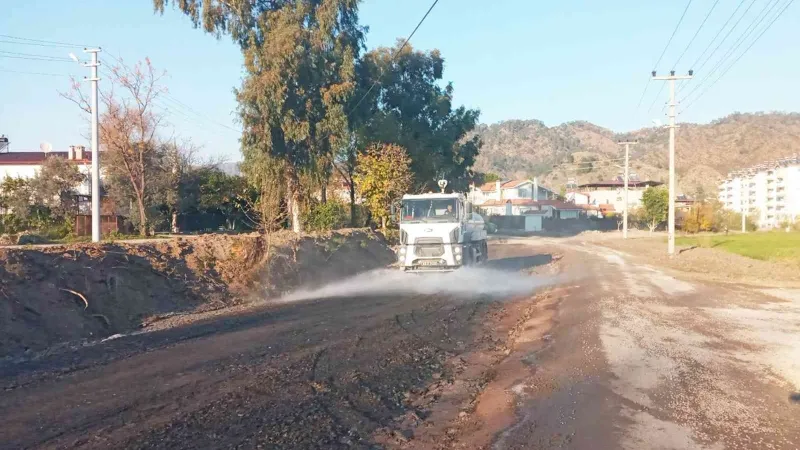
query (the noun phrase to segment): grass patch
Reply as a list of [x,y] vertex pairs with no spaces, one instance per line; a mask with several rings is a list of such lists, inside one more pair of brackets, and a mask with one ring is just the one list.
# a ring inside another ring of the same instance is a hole
[[682,246],[695,246],[709,248],[715,248],[755,259],[764,260],[790,261],[800,264],[800,232],[754,232],[756,233],[721,235],[706,235],[676,238],[676,244]]

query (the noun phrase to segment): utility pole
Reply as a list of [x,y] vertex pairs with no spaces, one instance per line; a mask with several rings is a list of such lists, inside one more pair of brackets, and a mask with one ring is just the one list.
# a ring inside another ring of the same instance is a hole
[[673,256],[675,252],[675,197],[676,193],[675,170],[675,130],[677,126],[675,123],[676,112],[675,89],[675,80],[688,80],[693,78],[693,71],[689,70],[688,75],[682,76],[676,76],[674,69],[669,76],[656,76],[656,71],[652,71],[652,80],[665,81],[669,82],[670,93],[669,110],[669,171],[669,188],[668,233],[668,255]]
[[628,218],[629,200],[628,196],[629,188],[629,146],[638,144],[638,141],[624,141],[622,142],[618,142],[619,145],[624,145],[625,147],[624,179],[624,197],[623,220],[623,239],[627,239],[628,235]]
[[91,197],[92,219],[92,241],[97,243],[101,241],[100,200],[99,139],[98,122],[99,118],[98,111],[98,68],[99,64],[98,59],[98,54],[101,50],[97,48],[95,49],[84,49],[84,53],[91,53],[91,62],[85,65],[91,68],[91,97],[91,132],[92,150]]
[[741,232],[744,233],[746,232],[746,212],[743,206],[741,217],[742,215],[741,226]]

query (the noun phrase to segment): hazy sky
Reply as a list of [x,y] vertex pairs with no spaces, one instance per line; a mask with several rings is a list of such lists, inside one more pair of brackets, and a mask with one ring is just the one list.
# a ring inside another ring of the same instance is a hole
[[[550,126],[573,120],[587,120],[620,132],[650,125],[653,118],[663,117],[661,106],[668,96],[665,88],[651,112],[647,112],[661,86],[652,81],[640,108],[636,108],[648,77],[686,6],[686,1],[616,0],[597,1],[465,0],[441,0],[411,42],[418,49],[439,48],[446,61],[445,79],[455,84],[455,101],[482,110],[481,121],[487,123],[511,119],[540,119]],[[192,28],[188,19],[169,7],[163,16],[153,14],[150,0],[79,0],[68,2],[52,0],[6,1],[0,19],[0,34],[35,39],[96,45],[130,63],[148,56],[155,66],[169,72],[166,82],[171,98],[161,101],[161,107],[170,111],[171,131],[202,146],[204,154],[239,160],[239,156],[232,89],[239,85],[242,72],[240,51],[226,36],[219,40]],[[85,143],[86,118],[57,92],[69,88],[68,75],[82,77],[89,71],[75,63],[13,58],[21,53],[64,57],[71,49],[8,43],[14,40],[0,36],[0,133],[10,136],[12,150],[35,150],[45,140],[61,151],[71,144]],[[800,103],[798,51],[800,6],[792,5],[730,71],[679,118],[686,121],[707,122],[735,111],[798,111]],[[721,0],[676,68],[682,73],[693,67],[698,77],[686,86],[686,93],[700,82],[765,8],[776,7],[729,61],[735,59],[789,0]],[[369,27],[367,46],[389,45],[410,32],[430,5],[430,0],[365,0],[361,6],[361,22]],[[716,0],[694,0],[657,70],[665,72],[672,68]],[[706,54],[711,53],[733,24],[743,17],[704,68],[692,66],[739,4],[740,9]],[[190,113],[172,99],[192,108]],[[101,61],[114,62],[101,53]],[[46,74],[15,73],[8,71],[37,72]]]

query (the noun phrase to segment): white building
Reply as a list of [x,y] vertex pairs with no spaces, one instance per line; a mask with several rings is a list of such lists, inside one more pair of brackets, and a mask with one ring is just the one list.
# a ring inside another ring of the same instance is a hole
[[[578,191],[567,194],[567,200],[572,201],[576,204],[581,205],[590,205],[595,206],[603,210],[620,212],[624,210],[625,204],[624,178],[618,177],[617,179],[583,184],[578,186]],[[643,194],[646,188],[662,185],[663,183],[655,181],[642,181],[631,178],[628,183],[628,205],[629,209],[641,207]]]
[[91,195],[91,153],[82,146],[72,146],[68,151],[58,152],[10,152],[0,153],[0,183],[7,177],[16,178],[33,178],[40,170],[46,158],[51,157],[56,157],[66,159],[74,163],[80,172],[86,175],[86,181],[76,188],[79,195]]
[[469,200],[476,206],[481,206],[487,202],[493,201],[523,199],[534,200],[554,200],[558,198],[558,195],[550,189],[538,184],[538,182],[534,177],[534,180],[520,180],[498,181],[486,183],[480,186],[471,185],[468,195]]
[[719,187],[719,199],[726,209],[756,217],[755,221],[760,228],[772,228],[780,226],[784,222],[795,222],[800,216],[800,155],[790,157],[757,165],[749,168],[729,173],[727,179],[722,182]]

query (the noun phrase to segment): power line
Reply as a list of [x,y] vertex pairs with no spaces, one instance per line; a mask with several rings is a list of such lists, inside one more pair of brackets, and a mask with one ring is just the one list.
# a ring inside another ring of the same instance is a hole
[[[689,0],[677,24],[670,37],[661,54],[655,64],[653,70],[655,70],[660,63],[673,39],[683,20],[693,0]],[[649,76],[647,82],[638,102],[636,109],[640,107],[643,100],[645,96],[651,80]]]
[[[45,46],[62,47],[70,47],[74,48],[79,47],[93,47],[89,45],[85,45],[69,43],[57,41],[52,41],[36,39],[0,34],[0,37],[17,41],[25,41],[18,43],[25,45],[33,45],[37,44]],[[24,44],[24,42],[30,42],[36,44]]]
[[[394,61],[395,57],[400,54],[405,47],[406,47],[410,40],[421,26],[435,6],[436,6],[439,0],[434,0],[432,4],[413,30],[404,41],[400,48],[390,56],[390,63]],[[375,87],[378,83],[377,79],[370,87],[367,91],[359,100],[351,110],[348,116],[352,114]]]
[[[747,13],[755,3],[757,0],[753,0],[748,7],[731,28],[728,32],[714,49],[712,52],[699,68],[697,68],[698,71],[702,69],[705,65],[713,56],[716,52],[725,42],[730,35],[736,28],[741,21],[747,14]],[[659,92],[648,110],[649,113],[656,103],[659,95],[663,91],[664,85],[663,83],[659,91]],[[697,84],[692,92],[697,89]],[[734,11],[734,15],[739,8]],[[741,7],[741,2],[740,5]],[[724,24],[723,27],[724,29]],[[716,35],[715,38],[716,40]],[[713,39],[712,42],[713,44]],[[674,66],[673,69],[674,71]]]
[[[752,34],[777,5],[780,0],[768,0],[764,7],[757,15],[753,21],[744,31],[740,36],[717,62],[702,80],[693,87],[691,91],[682,97],[679,103],[691,96],[695,92],[710,80],[719,69],[727,62],[729,58]],[[771,3],[773,5],[767,10]]]
[[63,59],[44,58],[16,56],[14,56],[0,55],[0,58],[20,59],[27,60],[39,61],[58,62],[73,62],[70,60]]
[[712,77],[729,59],[756,30],[761,24],[772,12],[781,0],[770,0],[758,14],[759,19],[753,21],[750,25],[726,52],[708,73],[708,75],[688,94],[684,98],[688,97],[692,93],[712,78]]
[[[204,125],[212,124],[240,134],[241,131],[212,119],[194,110],[194,109],[177,99],[167,93],[162,93],[155,103],[166,111],[172,113],[177,114],[191,121],[200,125]],[[110,54],[108,55],[123,66],[126,70],[132,70],[122,60]],[[114,74],[105,69],[100,69],[101,73],[108,78],[115,78]],[[193,118],[186,113],[191,113],[203,120],[203,123],[199,122],[197,118]]]
[[29,42],[16,41],[6,40],[0,40],[0,44],[22,45],[35,46],[43,47],[60,48],[76,48],[78,47],[56,45],[39,43]]
[[793,2],[795,0],[789,0],[783,8],[778,13],[767,25],[742,53],[728,66],[726,70],[709,85],[694,99],[685,107],[682,109],[682,113],[698,100],[726,74],[755,44],[783,14]]
[[4,72],[22,74],[39,75],[50,76],[54,76],[65,77],[68,75],[64,74],[52,73],[37,72],[21,71],[13,70],[2,68],[0,68],[0,72]]
[[679,20],[668,41],[661,54],[654,67],[654,71],[661,61],[667,50],[674,37],[682,22],[693,0],[689,0]]
[[747,13],[752,7],[755,4],[756,0],[752,0],[750,4],[738,20],[737,20],[719,43],[703,62],[700,66],[695,69],[696,72],[699,72],[708,62],[736,28],[738,25],[747,14]]
[[71,59],[64,57],[59,57],[48,55],[35,54],[15,52],[4,51],[0,51],[0,54],[14,55],[19,56],[26,56],[31,57],[44,58],[56,60],[71,61]]
[[694,69],[708,50],[713,44],[722,32],[727,26],[729,22],[730,22],[741,7],[744,4],[745,0],[740,0],[740,1],[737,7],[722,26],[717,33],[712,39],[704,50],[698,57],[697,59],[690,67]]
[[[678,58],[673,66],[672,70],[675,70],[678,64],[683,57],[689,49],[697,37],[707,21],[713,12],[720,0],[716,0],[705,17],[695,33],[683,51]],[[662,88],[664,85],[662,83]]]

